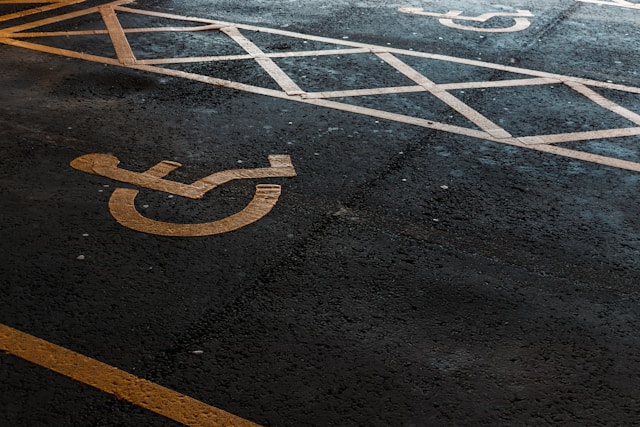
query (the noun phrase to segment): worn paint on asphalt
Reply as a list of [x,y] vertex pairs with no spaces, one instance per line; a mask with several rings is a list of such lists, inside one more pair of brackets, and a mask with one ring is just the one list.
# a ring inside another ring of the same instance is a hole
[[[14,27],[0,31],[0,43],[38,51],[176,77],[248,92],[275,97],[457,134],[623,169],[640,172],[640,163],[563,147],[555,144],[640,135],[640,121],[637,114],[596,93],[592,88],[610,89],[640,95],[640,88],[479,61],[303,34],[269,28],[190,17],[125,7],[132,0],[120,0],[110,4],[70,13]],[[561,84],[601,107],[615,113],[629,122],[629,127],[551,134],[515,136],[449,92],[461,88],[480,88]],[[373,54],[415,83],[416,85],[330,92],[306,92],[274,62],[274,58],[306,56],[363,54]],[[152,60],[137,60],[125,35],[132,33],[165,31],[169,32],[208,31],[222,32],[246,51],[243,55],[207,56],[184,58],[156,58]],[[429,92],[478,127],[458,126],[377,109],[363,107],[336,101],[331,98],[411,92]],[[101,15],[107,30],[89,30],[90,34],[106,34],[111,38],[117,57],[112,58],[52,47],[26,41],[35,37],[68,37],[88,34],[88,31],[47,32],[27,32],[27,30],[93,13]],[[442,85],[435,83],[399,59],[397,54],[467,65],[487,69],[519,74],[524,78],[495,82],[464,82]],[[241,59],[254,59],[282,90],[271,89],[163,67],[158,65],[207,61],[231,61]],[[239,31],[258,32],[332,44],[350,48],[345,50],[265,53]],[[117,18],[117,12],[136,14],[203,24],[197,27],[131,28],[123,29]]]
[[83,355],[7,326],[0,323],[0,350],[90,386],[128,402],[188,426],[202,426],[219,427],[223,426],[256,427],[254,423],[152,382],[135,376],[119,369]]
[[[270,167],[226,170],[214,173],[187,185],[163,178],[181,166],[179,162],[163,161],[143,172],[134,172],[118,167],[120,162],[116,157],[106,154],[95,153],[81,156],[70,162],[73,168],[88,173],[106,177],[119,181],[192,199],[200,199],[209,191],[232,180],[297,176],[289,155],[268,155]],[[134,202],[139,191],[121,188],[116,189],[110,198],[109,207],[113,216],[121,225],[134,230],[157,235],[180,237],[206,236],[233,231],[255,222],[267,215],[273,208],[277,202],[281,193],[281,186],[271,184],[261,184],[256,186],[255,196],[244,209],[228,217],[211,222],[192,224],[177,224],[153,220],[145,217],[138,212]]]

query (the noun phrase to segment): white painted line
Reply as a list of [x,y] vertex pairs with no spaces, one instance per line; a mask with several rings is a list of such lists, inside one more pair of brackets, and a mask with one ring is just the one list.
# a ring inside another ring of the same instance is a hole
[[599,164],[615,168],[627,170],[636,172],[640,172],[640,163],[633,162],[615,158],[608,157],[581,151],[573,150],[554,145],[538,145],[530,148],[539,151],[549,153],[568,158],[571,158],[587,162]]
[[225,27],[220,29],[231,38],[250,54],[262,67],[278,84],[288,95],[295,95],[305,93],[292,79],[269,58],[254,44],[240,33],[238,29],[234,27]]
[[561,84],[562,80],[547,78],[530,78],[526,79],[511,79],[495,81],[450,83],[437,85],[440,89],[448,91],[453,90],[478,89],[526,86],[557,84]]
[[468,136],[481,139],[486,139],[494,141],[499,141],[487,132],[438,122],[375,109],[363,107],[322,99],[305,99],[301,97],[299,101],[307,103],[326,107],[348,112],[404,123]]
[[585,3],[590,3],[594,4],[611,6],[618,7],[634,9],[640,10],[640,4],[634,3],[624,0],[611,0],[607,1],[599,0],[576,0]]
[[382,88],[360,89],[336,91],[314,92],[308,92],[302,95],[302,97],[307,99],[330,98],[338,98],[349,97],[368,96],[405,93],[420,92],[426,92],[427,90],[421,86],[402,86],[400,87],[388,87]]
[[570,81],[566,81],[565,84],[574,90],[585,96],[598,105],[615,113],[640,126],[640,115],[629,110],[604,97],[586,86],[580,83]]
[[377,53],[376,55],[407,77],[423,87],[429,92],[458,112],[489,134],[497,138],[508,138],[512,136],[509,133],[477,111],[460,100],[453,95],[440,88],[429,79],[416,71],[408,65],[389,53]]
[[579,132],[573,132],[558,134],[541,135],[533,136],[518,137],[517,139],[524,144],[528,146],[532,145],[557,144],[555,143],[573,142],[602,139],[624,137],[640,135],[640,127],[631,127],[629,128],[621,128]]
[[[447,91],[459,89],[509,87],[564,83],[597,104],[638,125],[639,115],[600,96],[592,89],[598,87],[640,94],[640,88],[599,81],[448,56],[372,45],[345,40],[309,35],[275,29],[131,9],[122,7],[126,0],[110,4],[117,10],[146,15],[200,23],[210,26],[210,31],[223,31],[248,52],[249,56],[239,55],[181,58],[157,58],[126,66],[130,68],[187,79],[243,91],[326,107],[400,122],[532,149],[550,144],[601,138],[614,138],[635,135],[635,128],[608,129],[585,132],[571,132],[552,135],[532,135],[514,138],[504,129]],[[340,91],[321,91],[307,94],[281,69],[272,60],[277,57],[314,56],[317,51],[264,53],[246,37],[241,34],[239,30],[251,31],[279,35],[347,47],[347,49],[332,49],[319,54],[343,56],[352,53],[361,53],[365,50],[375,54],[417,83],[413,86],[370,88]],[[467,128],[373,109],[354,106],[321,98],[420,92],[429,92],[482,129]],[[275,90],[197,74],[157,67],[154,64],[193,62],[203,59],[212,61],[246,59],[255,59],[280,86],[283,90]],[[485,82],[460,82],[445,84],[436,84],[401,60],[399,55],[404,55],[520,74],[524,78]],[[0,43],[114,65],[113,59],[41,46],[16,40],[20,38],[20,31],[98,11],[98,7],[77,13],[66,14],[58,17],[0,31]],[[178,29],[183,27],[167,27],[171,29]]]

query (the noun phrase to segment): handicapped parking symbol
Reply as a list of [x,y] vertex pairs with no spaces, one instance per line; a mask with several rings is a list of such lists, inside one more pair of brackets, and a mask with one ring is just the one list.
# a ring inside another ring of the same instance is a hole
[[[185,184],[163,178],[182,165],[171,161],[162,161],[144,172],[134,172],[118,167],[120,161],[112,155],[95,153],[81,156],[71,162],[72,167],[83,172],[106,177],[119,181],[192,199],[200,199],[209,191],[232,180],[277,177],[293,177],[297,175],[289,155],[268,155],[270,167],[262,168],[225,170],[211,174],[190,184]],[[134,230],[155,235],[189,237],[214,235],[236,230],[257,221],[267,215],[273,208],[277,202],[281,193],[281,186],[272,184],[258,184],[253,198],[245,208],[230,216],[212,222],[188,224],[162,222],[145,217],[135,208],[135,199],[140,190],[117,188],[110,197],[109,208],[112,215],[121,225]]]
[[[485,13],[475,17],[466,16],[462,15],[463,11],[450,11],[444,14],[428,12],[421,8],[399,8],[398,12],[433,17],[437,17],[442,25],[452,28],[461,30],[481,32],[489,32],[498,33],[522,31],[530,26],[530,21],[526,19],[534,16],[529,10],[518,10],[515,13],[507,12]],[[512,17],[515,22],[512,26],[504,28],[480,28],[458,24],[453,20],[462,20],[476,22],[485,22],[496,17]]]

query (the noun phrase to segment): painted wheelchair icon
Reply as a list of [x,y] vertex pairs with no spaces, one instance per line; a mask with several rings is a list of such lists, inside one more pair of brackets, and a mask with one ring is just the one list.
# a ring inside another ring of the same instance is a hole
[[[485,13],[476,17],[466,16],[462,15],[463,11],[450,11],[445,14],[428,12],[421,8],[401,8],[397,11],[404,13],[439,18],[439,22],[443,25],[451,28],[460,30],[481,32],[500,33],[521,31],[527,29],[531,24],[528,19],[534,16],[529,10],[519,10],[513,13],[506,12],[498,13]],[[496,17],[511,17],[515,22],[513,25],[505,28],[480,28],[458,24],[453,20],[462,20],[482,23]]]
[[[297,174],[288,155],[268,155],[270,166],[266,168],[236,169],[217,172],[198,180],[191,184],[187,184],[165,179],[168,174],[182,166],[179,162],[162,161],[144,172],[134,172],[118,167],[120,161],[112,155],[95,153],[81,156],[71,162],[72,167],[81,171],[136,185],[144,188],[161,191],[192,199],[201,199],[209,191],[232,180],[277,177],[293,177]],[[135,207],[135,199],[140,190],[117,188],[110,197],[109,208],[112,215],[121,225],[134,230],[150,234],[177,237],[190,237],[214,235],[233,231],[255,222],[267,215],[277,203],[281,193],[281,186],[272,184],[258,184],[253,198],[245,208],[230,216],[211,222],[191,224],[168,223],[148,218],[141,214]]]

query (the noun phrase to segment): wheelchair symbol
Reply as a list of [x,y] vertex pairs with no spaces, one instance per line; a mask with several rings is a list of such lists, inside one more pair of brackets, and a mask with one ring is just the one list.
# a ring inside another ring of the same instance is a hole
[[[445,14],[427,12],[420,8],[399,8],[398,12],[440,18],[439,21],[441,24],[451,28],[470,31],[483,32],[492,32],[497,33],[522,31],[530,26],[530,22],[527,18],[534,16],[529,10],[519,10],[515,13],[485,13],[475,17],[462,16],[463,11],[450,11]],[[484,22],[495,17],[514,17],[515,24],[509,27],[503,28],[481,28],[462,25],[454,22],[454,20],[462,20],[478,22]]]
[[[103,176],[119,181],[192,199],[201,199],[209,191],[231,180],[276,177],[293,177],[297,175],[289,155],[268,155],[270,168],[239,169],[220,171],[189,184],[163,179],[169,173],[182,166],[179,162],[163,161],[141,173],[119,168],[119,160],[112,155],[95,153],[81,156],[71,162],[72,168],[88,173]],[[112,215],[122,226],[141,232],[165,236],[182,237],[208,236],[233,231],[257,221],[267,215],[273,208],[277,202],[281,193],[280,185],[258,184],[253,198],[244,209],[228,217],[211,222],[191,224],[170,223],[153,220],[142,215],[135,207],[135,199],[140,190],[121,188],[115,189],[109,200],[109,208]]]

